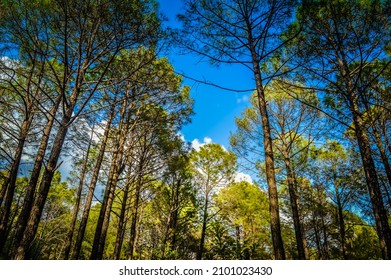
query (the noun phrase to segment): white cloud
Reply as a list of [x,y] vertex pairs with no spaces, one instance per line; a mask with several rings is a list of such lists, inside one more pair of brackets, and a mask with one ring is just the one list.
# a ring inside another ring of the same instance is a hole
[[253,183],[253,181],[250,175],[246,174],[247,173],[237,172],[234,179],[234,182],[240,182],[244,181],[249,183]]
[[236,100],[237,105],[238,104],[247,102],[249,99],[250,98],[246,95],[242,96],[244,97],[238,98]]
[[191,143],[192,148],[196,150],[197,151],[199,151],[200,147],[205,144],[200,143],[198,139],[194,139]]
[[212,143],[212,139],[209,137],[204,137],[204,142],[205,144],[209,144]]
[[211,138],[209,137],[204,137],[203,142],[200,142],[197,138],[192,141],[191,144],[192,148],[196,150],[197,151],[199,151],[200,147],[206,144],[209,144],[213,142]]

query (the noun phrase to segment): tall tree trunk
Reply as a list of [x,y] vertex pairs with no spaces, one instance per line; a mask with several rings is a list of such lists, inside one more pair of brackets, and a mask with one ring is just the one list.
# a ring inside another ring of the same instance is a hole
[[302,223],[301,223],[299,206],[297,192],[295,184],[295,181],[292,169],[290,160],[285,143],[283,143],[283,153],[285,164],[287,174],[287,178],[290,201],[293,219],[294,224],[294,228],[296,240],[296,244],[298,253],[298,257],[300,260],[304,260],[308,257],[306,255],[305,244],[305,240]]
[[139,207],[141,182],[138,182],[136,188],[134,201],[132,209],[132,215],[130,231],[129,247],[128,252],[128,257],[131,261],[134,257],[135,241],[136,239],[137,231],[138,211]]
[[[1,186],[0,195],[0,212],[1,210],[1,206],[2,208],[4,198],[6,194],[7,187],[3,185]],[[0,174],[1,178],[0,176],[0,179],[6,180],[7,178],[7,176],[5,176],[2,174]]]
[[51,152],[48,162],[45,169],[38,193],[34,201],[33,207],[32,207],[28,222],[21,241],[15,252],[14,259],[25,259],[36,234],[44,206],[51,184],[54,174],[58,167],[57,164],[66,136],[73,111],[74,104],[66,110],[57,133]]
[[311,208],[313,209],[311,215],[312,226],[314,231],[315,242],[317,251],[318,257],[319,260],[323,259],[323,255],[320,237],[318,226],[318,222],[317,220],[319,217],[319,209],[318,211],[319,206],[314,197],[313,190],[311,190],[311,200],[310,198],[311,204]]
[[253,72],[254,78],[256,83],[256,87],[259,110],[261,117],[264,142],[265,161],[267,185],[268,185],[269,206],[272,240],[274,252],[274,256],[276,260],[281,260],[285,259],[285,252],[281,232],[279,212],[278,195],[275,174],[274,156],[269,118],[267,110],[267,106],[261,73],[260,65],[260,61],[258,57],[254,43],[254,39],[251,30],[251,24],[247,21],[247,30],[249,31],[247,36],[249,49],[251,53]]
[[171,203],[170,207],[170,211],[167,219],[166,226],[165,234],[163,242],[162,251],[162,257],[164,258],[168,241],[171,236],[170,246],[171,250],[174,250],[176,241],[175,234],[177,223],[178,216],[179,200],[179,194],[181,183],[181,178],[177,179],[175,179],[174,186],[173,186]]
[[170,249],[172,251],[176,249],[177,237],[177,229],[179,213],[179,207],[180,202],[179,199],[181,183],[181,179],[179,176],[179,178],[176,185],[175,194],[173,204],[173,208],[171,213],[172,213],[170,221],[171,239]]
[[112,104],[102,140],[101,139],[101,144],[98,155],[93,172],[90,184],[88,190],[85,202],[82,216],[73,252],[72,259],[79,259],[82,245],[90,211],[95,190],[98,181],[100,169],[103,161],[105,150],[106,152],[106,147],[108,140],[112,122],[115,115],[115,100]]
[[88,144],[85,157],[84,159],[82,168],[78,187],[76,197],[76,203],[74,207],[71,220],[70,227],[68,231],[64,248],[64,258],[65,260],[69,259],[70,251],[72,243],[72,241],[75,229],[77,218],[79,211],[82,198],[82,193],[84,182],[85,176],[87,171],[87,167],[88,163],[90,150],[93,139],[94,131],[94,127],[93,125],[90,138]]
[[[125,223],[126,214],[128,206],[128,199],[129,189],[132,184],[132,180],[130,179],[129,179],[124,189],[121,207],[120,215],[118,221],[118,227],[115,245],[114,252],[114,258],[117,260],[121,259],[120,258],[121,252],[124,238],[126,222]],[[131,176],[129,173],[129,177]]]
[[317,186],[317,197],[318,203],[317,208],[318,206],[317,212],[317,216],[321,217],[320,218],[321,225],[321,232],[323,235],[323,243],[321,244],[322,256],[325,259],[329,259],[329,243],[327,229],[325,219],[325,215],[327,214],[325,211],[322,197],[323,191],[319,188],[321,187]]
[[236,255],[238,259],[242,259],[241,244],[241,234],[240,227],[238,224],[235,228],[235,235],[236,251]]
[[55,118],[55,116],[62,99],[62,95],[59,95],[56,100],[48,115],[47,122],[42,132],[42,136],[31,174],[28,186],[27,187],[21,212],[18,217],[14,239],[13,245],[11,249],[11,254],[13,255],[23,236],[24,231],[26,227],[34,199],[34,196],[36,192],[36,188],[38,184],[39,178],[50,136]]
[[325,259],[329,259],[330,258],[329,242],[328,238],[327,229],[325,221],[324,213],[322,209],[321,218],[323,238],[323,246],[322,244],[323,255]]
[[[129,246],[128,253],[128,257],[131,261],[134,257],[134,251],[136,242],[137,230],[137,224],[139,213],[138,214],[139,206],[140,202],[141,190],[143,183],[143,179],[144,159],[144,155],[143,155],[140,160],[138,171],[138,179],[136,185],[134,197],[134,200],[132,208],[131,224],[130,233]],[[144,140],[144,149],[146,144]]]
[[318,227],[316,223],[316,220],[314,220],[314,229],[315,241],[318,254],[318,259],[320,260],[324,259],[323,256],[323,252],[320,239]]
[[345,222],[343,213],[343,209],[341,199],[339,193],[339,189],[338,184],[335,180],[334,182],[334,186],[336,194],[337,205],[338,211],[338,221],[340,233],[341,245],[341,249],[342,255],[344,260],[348,259],[346,249],[346,237]]
[[388,220],[387,212],[385,208],[375,166],[372,156],[369,140],[364,130],[362,129],[363,125],[362,119],[354,109],[353,116],[356,136],[362,158],[366,181],[372,204],[376,225],[377,233],[379,237],[383,259],[391,259],[391,232]]
[[388,182],[388,184],[391,188],[391,167],[389,162],[380,136],[375,124],[372,126],[375,138],[376,144],[378,148],[382,162],[385,168],[387,178]]
[[162,257],[164,259],[167,247],[167,245],[169,238],[172,234],[172,228],[171,230],[172,225],[173,211],[175,210],[173,207],[173,205],[170,206],[170,211],[168,215],[166,223],[166,227],[161,249]]
[[385,190],[387,198],[389,208],[390,207],[391,209],[391,196],[389,191],[387,187],[388,186],[385,186]]
[[4,205],[0,204],[1,215],[0,222],[0,254],[3,250],[7,239],[8,233],[8,226],[10,214],[16,186],[16,182],[18,174],[20,162],[22,157],[25,142],[33,120],[33,114],[29,112],[25,119],[23,120],[19,134],[18,142],[13,160],[7,177],[6,177],[2,187],[2,189],[5,193],[4,201]]
[[98,219],[98,225],[102,224],[101,225],[100,236],[97,240],[99,246],[96,254],[96,258],[94,259],[103,259],[104,249],[107,233],[109,227],[110,219],[110,215],[115,196],[115,192],[120,173],[122,173],[120,171],[116,171],[114,174],[113,178],[112,178],[110,186],[108,186],[108,194],[106,204],[102,204],[105,206],[103,209],[101,222],[100,223],[100,219]]
[[196,260],[202,260],[204,251],[204,247],[206,235],[206,229],[208,216],[208,212],[209,202],[208,195],[206,195],[205,198],[205,202],[203,212],[202,229],[201,233],[201,237],[199,247],[196,258],[198,259]]
[[118,164],[121,164],[118,160],[119,152],[117,147],[113,157],[110,169],[109,176],[101,207],[99,216],[95,232],[93,244],[90,257],[91,260],[101,259],[103,258],[103,254],[105,242],[105,237],[104,228],[108,222],[111,210],[112,203],[114,199],[114,194],[119,175],[119,171]]
[[127,98],[124,98],[120,116],[120,122],[117,131],[114,155],[112,160],[106,188],[95,232],[93,245],[90,257],[91,260],[96,259],[102,259],[103,257],[107,231],[109,226],[111,209],[114,199],[116,186],[120,175],[124,168],[123,157],[125,143],[128,135],[129,127],[129,123],[131,111],[127,112],[128,102]]
[[269,118],[267,111],[267,104],[265,98],[264,89],[262,85],[262,80],[259,66],[259,62],[256,58],[255,50],[253,56],[253,64],[258,100],[259,109],[261,117],[264,141],[266,176],[268,188],[269,202],[269,206],[272,240],[274,252],[274,256],[276,260],[285,260],[285,252],[281,232],[279,212],[278,195],[275,174],[274,156],[273,149]]
[[178,183],[178,187],[176,190],[176,192],[174,202],[174,207],[170,223],[171,235],[171,242],[170,246],[171,250],[175,250],[176,246],[177,238],[177,230],[179,211],[179,196],[180,190],[179,192],[180,183]]
[[379,238],[382,254],[383,259],[391,259],[391,232],[388,220],[387,210],[385,209],[380,186],[378,179],[375,164],[372,155],[370,143],[359,108],[358,98],[355,92],[348,65],[346,61],[345,55],[340,49],[338,54],[337,52],[339,69],[347,90],[346,96],[349,102],[348,106],[352,115],[356,138],[358,143],[364,170],[367,186],[371,201],[375,219],[377,234]]

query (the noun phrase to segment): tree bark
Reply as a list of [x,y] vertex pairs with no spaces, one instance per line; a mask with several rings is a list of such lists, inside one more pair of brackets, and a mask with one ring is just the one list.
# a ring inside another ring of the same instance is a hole
[[132,211],[130,233],[129,246],[128,253],[128,257],[131,261],[134,257],[134,251],[136,242],[137,232],[137,224],[139,213],[139,206],[140,202],[141,190],[143,183],[143,175],[144,165],[145,157],[144,159],[146,148],[147,148],[146,137],[144,137],[143,144],[143,150],[142,155],[140,159],[137,176],[138,176],[134,197],[134,203],[133,201]]
[[129,123],[131,114],[131,110],[127,111],[128,103],[128,96],[127,94],[123,101],[120,117],[120,122],[117,131],[114,155],[111,164],[109,175],[100,213],[97,224],[94,239],[93,245],[90,257],[91,260],[96,259],[102,259],[103,257],[107,231],[110,223],[110,214],[113,202],[114,202],[115,191],[119,177],[124,168],[123,157],[125,145],[130,125]]
[[174,250],[175,246],[176,238],[175,239],[178,215],[179,201],[179,195],[181,183],[181,178],[176,179],[175,175],[175,180],[173,184],[171,203],[170,207],[170,211],[167,219],[166,226],[165,236],[163,241],[162,252],[162,257],[164,258],[168,241],[171,236],[170,246],[171,250]]
[[[14,196],[16,186],[16,182],[18,174],[20,162],[22,157],[24,147],[26,139],[32,123],[34,114],[29,113],[24,120],[23,120],[19,134],[18,145],[17,145],[13,161],[11,165],[9,173],[5,180],[3,184],[2,189],[5,193],[4,203],[3,207],[0,208],[1,212],[0,227],[0,254],[3,250],[8,236],[8,227],[9,219],[11,212],[11,208]],[[1,202],[0,206],[2,206]]]
[[261,117],[264,141],[265,162],[266,170],[266,176],[268,188],[269,202],[269,208],[271,224],[272,241],[274,252],[274,256],[276,260],[285,260],[285,252],[281,232],[279,212],[278,195],[275,174],[274,156],[272,144],[269,117],[267,111],[267,104],[265,98],[264,89],[262,83],[262,78],[260,72],[259,61],[256,57],[255,49],[253,52],[252,50],[254,75],[256,82],[256,88],[257,92],[259,109]]
[[247,29],[248,35],[247,39],[252,61],[253,73],[256,84],[256,88],[259,110],[261,116],[264,141],[265,162],[266,170],[266,176],[268,188],[269,202],[269,206],[272,240],[274,252],[274,256],[276,260],[285,260],[285,252],[281,232],[279,212],[278,195],[275,174],[274,155],[273,151],[270,124],[269,118],[267,110],[267,106],[261,73],[260,65],[260,60],[258,57],[254,43],[251,26],[249,22],[247,22]]
[[174,208],[172,212],[172,216],[170,221],[171,237],[171,242],[170,246],[171,250],[175,250],[176,246],[177,238],[177,230],[179,211],[179,197],[180,189],[179,189],[181,184],[180,181],[178,181],[174,199],[173,206]]
[[104,195],[102,204],[95,232],[92,250],[91,251],[90,259],[93,260],[102,259],[103,256],[106,234],[104,231],[104,227],[108,226],[108,222],[110,214],[112,204],[114,200],[114,194],[119,175],[118,164],[119,164],[118,157],[119,152],[117,147],[111,164],[108,181]]
[[111,107],[110,112],[105,129],[98,155],[93,172],[90,184],[88,190],[87,195],[79,228],[73,252],[72,259],[79,259],[82,245],[90,211],[95,190],[98,181],[100,169],[103,161],[105,150],[106,152],[106,147],[108,140],[112,122],[115,115],[115,100]]
[[391,232],[388,220],[388,216],[384,204],[374,161],[372,157],[371,145],[367,134],[359,107],[358,97],[354,91],[353,81],[351,79],[351,74],[349,70],[349,66],[346,60],[346,54],[340,49],[335,50],[335,51],[340,72],[347,91],[345,95],[348,101],[348,107],[352,115],[356,139],[358,143],[359,148],[364,170],[367,186],[371,201],[375,219],[377,234],[379,238],[383,259],[391,259]]
[[124,189],[121,207],[120,215],[118,221],[118,227],[115,245],[114,254],[114,259],[119,261],[120,257],[123,243],[126,223],[125,222],[126,214],[128,206],[128,199],[129,189],[133,181],[129,179]]
[[241,232],[240,227],[241,226],[237,225],[235,227],[235,232],[236,250],[236,255],[238,259],[242,259],[241,243]]
[[74,207],[71,220],[70,227],[68,231],[64,248],[64,258],[65,260],[69,259],[73,236],[74,234],[77,218],[79,211],[82,197],[82,193],[84,182],[85,176],[87,171],[87,167],[88,163],[90,150],[93,139],[94,129],[94,127],[92,127],[91,135],[88,144],[85,157],[84,159],[82,168],[78,187],[76,197],[76,203]]
[[29,217],[37,187],[43,163],[45,154],[49,140],[55,118],[55,115],[57,111],[62,99],[62,95],[59,95],[56,100],[55,103],[49,113],[47,121],[42,133],[43,134],[40,143],[34,164],[31,174],[28,186],[26,192],[21,212],[18,217],[13,245],[11,249],[11,254],[14,255],[16,248],[21,241]]
[[68,129],[69,122],[70,122],[73,110],[73,106],[72,106],[66,110],[57,133],[49,159],[46,167],[44,172],[39,191],[35,199],[29,218],[28,222],[21,241],[19,245],[16,250],[15,254],[13,258],[20,260],[26,258],[30,247],[33,242],[35,234],[36,234],[43,209],[51,184],[54,174],[58,167],[57,164],[65,139]]
[[134,259],[134,252],[136,240],[137,232],[137,224],[138,218],[139,212],[138,214],[140,199],[140,194],[142,182],[142,177],[140,174],[139,177],[138,181],[136,185],[134,201],[133,203],[132,210],[130,233],[129,243],[128,256],[129,259],[132,260]]
[[303,228],[300,217],[300,212],[297,193],[295,182],[290,160],[285,143],[283,143],[283,153],[287,175],[288,188],[289,192],[292,214],[293,218],[295,235],[296,239],[296,244],[298,253],[298,257],[301,261],[307,259],[305,245],[305,239],[304,235]]
[[385,209],[380,187],[374,162],[372,156],[369,140],[365,132],[362,128],[362,118],[353,110],[353,117],[356,136],[358,143],[363,164],[367,185],[371,200],[376,224],[377,233],[379,237],[383,259],[391,259],[391,231],[388,222],[388,217],[386,209]]
[[206,230],[208,215],[208,207],[209,202],[208,195],[206,195],[205,200],[205,202],[203,212],[202,229],[201,233],[201,237],[199,247],[196,258],[198,259],[196,260],[202,260],[204,251],[204,247],[206,235]]
[[334,186],[336,194],[337,205],[338,211],[338,221],[340,233],[341,246],[341,250],[342,254],[344,260],[348,259],[346,249],[346,237],[345,222],[343,213],[343,209],[341,199],[339,193],[339,189],[338,184],[335,179],[334,182]]
[[388,182],[388,184],[391,188],[391,167],[389,162],[384,148],[382,143],[381,138],[375,124],[372,127],[375,138],[376,144],[378,148],[384,167],[385,167],[386,175]]

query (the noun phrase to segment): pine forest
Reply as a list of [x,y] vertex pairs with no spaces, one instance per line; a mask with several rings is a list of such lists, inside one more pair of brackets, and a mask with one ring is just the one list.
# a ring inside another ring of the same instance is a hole
[[[175,18],[177,24],[169,26],[160,0],[0,0],[0,260],[163,260],[297,260],[318,260],[391,259],[391,0],[180,0],[171,2],[182,6]],[[215,77],[195,82],[195,77],[177,71],[169,57],[188,55],[215,68],[237,67],[252,83],[245,109],[238,114],[226,145],[209,141],[196,146],[185,140],[182,129],[191,124],[198,113],[195,106],[203,107],[194,94],[194,83],[204,84],[212,91],[218,87],[227,89],[223,99],[241,91],[213,81]]]

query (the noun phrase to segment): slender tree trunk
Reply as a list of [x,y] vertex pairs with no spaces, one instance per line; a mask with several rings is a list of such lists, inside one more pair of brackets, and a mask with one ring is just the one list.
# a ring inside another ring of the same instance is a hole
[[348,259],[346,249],[346,237],[345,224],[343,212],[343,209],[339,193],[338,186],[339,185],[334,184],[337,197],[338,218],[338,222],[340,230],[341,246],[342,255],[344,260]]
[[65,139],[68,129],[69,122],[70,122],[73,110],[73,106],[70,106],[65,112],[56,136],[47,165],[46,166],[40,186],[39,192],[38,192],[33,205],[26,228],[24,232],[23,237],[18,247],[14,256],[14,259],[25,259],[27,256],[30,247],[33,242],[35,235],[36,234],[43,209],[51,184],[54,174],[57,169],[57,164]]
[[[307,241],[305,227],[304,229],[303,215],[300,209],[301,209],[300,205],[300,201],[298,199],[297,203],[299,207],[298,210],[300,216],[299,218],[301,222],[300,224],[301,228],[301,232],[303,233],[303,238],[305,253],[306,258],[308,259],[310,258],[310,254],[307,245]],[[299,196],[298,192],[299,186],[295,172],[293,172],[293,173],[294,184],[296,192],[298,195]]]
[[322,196],[323,192],[318,185],[317,190],[317,198],[319,202],[318,205],[317,214],[320,218],[321,226],[321,232],[323,235],[323,242],[321,245],[322,255],[324,259],[329,259],[329,244],[327,230],[325,219],[325,215],[327,214],[324,209],[324,206],[322,200]]
[[29,113],[27,117],[23,120],[19,134],[18,145],[17,145],[13,161],[11,165],[9,173],[5,180],[3,184],[2,189],[5,193],[4,205],[0,204],[1,215],[0,222],[0,254],[3,250],[7,239],[8,233],[8,227],[9,219],[11,212],[11,208],[14,196],[16,186],[16,182],[18,174],[20,162],[22,157],[25,142],[33,120],[33,114]]
[[386,174],[388,181],[388,185],[391,186],[391,167],[389,162],[380,137],[378,130],[376,129],[376,125],[373,125],[373,130],[375,138],[376,144],[378,148],[383,164],[385,168]]
[[88,190],[86,198],[82,216],[73,252],[72,259],[79,259],[82,245],[90,211],[95,190],[98,181],[100,169],[103,161],[105,150],[106,152],[106,147],[108,140],[112,122],[115,115],[115,100],[111,107],[110,112],[105,129],[98,155],[93,172],[90,184]]
[[342,256],[344,260],[348,259],[346,249],[346,237],[345,222],[343,212],[343,207],[340,194],[339,191],[339,184],[337,180],[337,176],[336,174],[335,167],[333,167],[333,181],[336,198],[337,208],[338,216],[337,214],[340,234],[341,248]]
[[162,258],[164,259],[167,247],[167,245],[169,238],[171,234],[171,227],[173,215],[174,208],[173,210],[173,205],[171,205],[169,214],[167,218],[166,225],[166,227],[164,237],[162,244],[161,252],[162,254]]
[[323,254],[326,259],[329,259],[329,244],[327,230],[323,212],[322,210],[321,219],[322,224],[323,242]]
[[298,253],[298,257],[301,261],[306,259],[305,240],[302,224],[300,218],[300,213],[297,192],[293,172],[291,166],[290,159],[284,142],[283,152],[285,164],[287,175],[288,187],[291,207],[294,225],[294,228]]
[[110,219],[110,215],[115,196],[115,192],[117,183],[119,178],[120,172],[117,171],[114,175],[112,182],[109,188],[109,192],[105,209],[103,216],[101,231],[101,235],[99,239],[99,248],[97,254],[97,259],[103,259],[104,249],[107,233],[109,227]]
[[271,226],[272,240],[274,252],[274,256],[276,260],[285,260],[285,252],[281,232],[279,212],[278,195],[275,174],[274,157],[269,118],[267,111],[267,104],[265,98],[261,75],[260,73],[259,62],[256,58],[255,51],[253,52],[253,60],[254,74],[256,82],[256,86],[258,97],[258,102],[262,123],[264,142],[265,161],[266,171],[266,176],[268,188],[269,202],[269,207]]
[[105,192],[101,209],[96,228],[93,245],[90,257],[91,260],[96,259],[102,259],[103,257],[107,231],[109,226],[111,209],[114,199],[116,186],[120,175],[123,170],[123,155],[128,132],[129,131],[130,109],[127,113],[128,101],[126,97],[124,99],[121,111],[120,123],[117,130],[115,149],[110,169],[107,185]]
[[133,260],[134,257],[135,241],[137,233],[137,228],[138,212],[140,196],[140,184],[142,183],[138,183],[135,192],[135,196],[133,205],[132,210],[132,218],[130,231],[129,248],[129,260]]
[[237,225],[235,228],[236,250],[236,254],[238,259],[242,259],[241,246],[241,235],[240,226]]
[[376,224],[377,233],[379,237],[383,259],[391,259],[391,231],[388,222],[388,216],[384,204],[375,166],[372,156],[369,140],[365,132],[362,128],[362,119],[357,113],[353,112],[353,117],[355,126],[355,130],[363,164],[367,185],[371,200]]
[[174,251],[176,244],[176,234],[178,218],[179,204],[179,196],[181,183],[181,179],[180,177],[175,181],[174,185],[175,183],[173,190],[172,199],[169,216],[167,222],[167,227],[163,244],[163,257],[164,257],[167,244],[169,239],[170,239],[170,249]]
[[93,139],[94,131],[94,127],[92,127],[91,135],[88,144],[81,172],[79,184],[76,197],[76,203],[73,210],[70,227],[67,236],[64,248],[64,258],[65,260],[69,259],[73,236],[74,234],[77,218],[79,211],[82,197],[82,193],[84,182],[85,176],[87,171],[87,167],[88,163],[90,150]]
[[114,254],[114,258],[117,260],[121,259],[120,258],[123,242],[125,230],[125,224],[126,226],[125,220],[126,212],[128,205],[127,200],[128,202],[128,197],[130,185],[132,184],[132,180],[128,180],[128,182],[125,187],[124,189],[121,208],[120,214],[118,222],[118,227],[115,245]]
[[314,223],[314,231],[316,247],[318,252],[318,259],[321,260],[323,259],[323,252],[320,239],[319,232],[316,222],[315,218],[313,221]]
[[206,237],[206,230],[208,215],[208,208],[209,204],[208,195],[206,195],[205,200],[205,202],[203,212],[202,229],[201,233],[201,237],[199,247],[199,249],[197,253],[197,260],[202,260],[203,256],[205,239]]
[[387,198],[387,201],[390,208],[391,208],[391,198],[390,193],[387,187],[388,186],[385,186],[385,190]]
[[175,229],[173,226],[174,222],[174,213],[177,211],[178,207],[177,203],[178,199],[178,195],[177,195],[180,183],[180,180],[173,182],[170,210],[167,219],[166,223],[166,227],[164,237],[162,244],[162,258],[164,258],[166,251],[167,244],[170,237]]
[[141,204],[139,204],[137,216],[137,223],[136,221],[137,227],[135,231],[135,235],[133,249],[133,255],[139,251],[140,251],[141,253],[142,249],[139,244],[140,242],[140,234],[139,234],[141,231],[141,220],[143,217],[143,207],[141,207]]
[[57,111],[62,99],[62,95],[59,95],[56,100],[55,103],[49,113],[47,121],[42,133],[43,134],[40,143],[34,164],[31,174],[29,182],[24,199],[22,209],[17,221],[17,227],[15,233],[14,241],[11,254],[13,255],[23,236],[24,231],[26,227],[34,199],[34,196],[36,192],[36,188],[38,184],[40,174],[43,163],[46,150],[48,145],[50,134],[52,130],[53,124],[55,119],[55,115]]
[[131,218],[132,218],[130,230],[129,248],[128,255],[131,261],[134,257],[134,253],[136,241],[137,231],[137,224],[139,213],[138,213],[140,201],[141,190],[143,182],[142,181],[143,176],[144,160],[143,155],[140,160],[138,174],[138,179],[136,185],[135,193],[134,196],[134,200],[132,208],[132,214]]
[[172,213],[172,217],[170,222],[171,226],[171,244],[170,246],[171,250],[175,250],[176,246],[177,238],[177,228],[179,212],[179,198],[181,182],[179,177],[179,180],[178,180],[175,192],[174,203],[173,201],[174,208]]
[[248,38],[248,43],[251,54],[254,78],[256,83],[256,88],[258,100],[259,111],[261,116],[264,141],[265,162],[266,170],[266,176],[268,188],[269,202],[269,206],[272,240],[274,252],[274,256],[276,260],[281,260],[285,259],[285,252],[281,232],[279,212],[278,195],[275,174],[274,157],[270,125],[265,96],[262,77],[261,75],[260,62],[255,48],[253,36],[251,32],[252,29],[249,22],[247,22]]
[[[6,193],[7,187],[3,185],[1,186],[0,195],[0,212],[1,210],[1,206],[2,208],[4,198]],[[0,174],[1,178],[0,176],[1,179],[6,180],[7,178],[7,176],[3,176],[3,174]]]
[[317,252],[318,258],[319,260],[323,259],[323,255],[321,243],[319,230],[318,227],[318,223],[317,219],[319,218],[319,206],[314,197],[313,190],[311,190],[311,200],[310,198],[311,204],[311,208],[313,209],[311,215],[312,225],[314,232],[315,241]]
[[[17,209],[19,209],[21,205],[20,205],[21,203],[20,202],[22,197],[20,195],[17,200],[17,201],[14,202],[14,205],[15,209],[12,214],[9,219],[9,225],[14,225],[15,219],[16,219],[19,214],[20,216],[20,214]],[[9,254],[7,258],[9,258],[10,254]],[[9,232],[11,232],[10,230]],[[11,252],[10,250],[9,252]]]
[[344,53],[342,52],[337,53],[339,68],[347,90],[347,94],[346,96],[349,102],[348,105],[353,118],[353,122],[355,130],[355,135],[358,143],[364,170],[367,186],[371,201],[375,219],[377,234],[379,238],[383,259],[391,259],[391,230],[388,221],[388,217],[386,209],[385,209],[379,182],[374,161],[372,157],[371,145],[369,140],[359,108],[358,98],[353,90],[354,88],[349,69]]
[[93,246],[91,251],[90,260],[102,259],[103,257],[104,248],[106,236],[106,233],[108,226],[112,204],[114,200],[114,194],[120,171],[118,165],[120,164],[119,157],[118,145],[114,154],[110,169],[109,176],[99,216],[95,232]]

